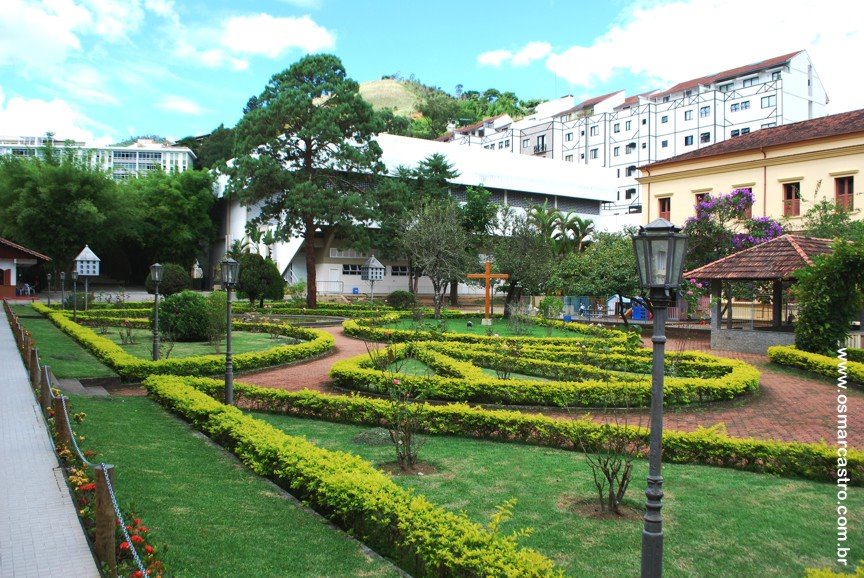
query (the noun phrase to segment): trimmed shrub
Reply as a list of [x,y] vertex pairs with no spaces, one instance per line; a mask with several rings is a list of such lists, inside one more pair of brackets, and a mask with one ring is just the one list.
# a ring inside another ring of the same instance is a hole
[[159,303],[160,323],[160,332],[164,333],[173,341],[183,342],[206,341],[209,337],[209,320],[207,299],[201,294],[193,291],[183,291],[167,297]]
[[[819,374],[835,380],[838,378],[838,358],[800,350],[793,346],[773,346],[768,348],[768,357],[771,362],[776,364],[794,367]],[[864,386],[864,363],[852,361],[850,355],[846,363],[846,376],[847,380]]]
[[[163,279],[159,285],[160,295],[169,296],[192,288],[192,282],[191,277],[187,271],[179,265],[172,263],[163,264]],[[145,288],[148,293],[154,294],[154,284],[149,273],[148,274],[145,280]]]
[[249,300],[250,306],[254,306],[257,300],[259,306],[263,306],[264,299],[276,300],[281,301],[284,297],[285,282],[274,262],[256,253],[243,253],[239,259],[239,277],[237,285],[238,295]]
[[396,309],[410,309],[416,306],[416,296],[411,292],[403,290],[398,290],[389,294],[385,302],[390,306]]

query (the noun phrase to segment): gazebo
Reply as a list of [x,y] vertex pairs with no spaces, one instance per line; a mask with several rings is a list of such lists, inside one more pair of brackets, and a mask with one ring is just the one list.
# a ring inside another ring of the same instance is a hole
[[18,279],[18,269],[35,265],[40,261],[51,261],[51,258],[42,254],[0,237],[0,299],[15,299]]
[[[794,343],[791,320],[783,318],[783,289],[795,281],[794,275],[796,271],[813,263],[813,257],[831,252],[831,239],[814,238],[791,234],[787,234],[728,256],[683,274],[687,278],[711,282],[712,305],[711,310],[711,348],[715,349],[764,354],[768,347],[774,345],[785,345]],[[722,300],[722,283],[741,282],[746,281],[770,281],[772,285],[772,302],[770,323],[758,328],[753,322],[749,327],[736,326],[733,322],[732,298],[727,294],[725,306]]]

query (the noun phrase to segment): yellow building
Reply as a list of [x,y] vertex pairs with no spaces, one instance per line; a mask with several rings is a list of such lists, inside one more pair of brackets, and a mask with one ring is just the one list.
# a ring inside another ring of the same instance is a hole
[[861,219],[864,202],[861,194],[864,175],[858,172],[864,170],[864,109],[765,129],[734,137],[714,145],[643,166],[638,180],[643,186],[644,203],[642,212],[644,225],[661,216],[681,227],[695,212],[695,205],[705,194],[718,195],[740,188],[750,188],[753,194],[752,218],[767,216],[777,220],[788,217],[788,230],[801,230],[804,214],[819,200],[828,199],[851,210],[853,219]]

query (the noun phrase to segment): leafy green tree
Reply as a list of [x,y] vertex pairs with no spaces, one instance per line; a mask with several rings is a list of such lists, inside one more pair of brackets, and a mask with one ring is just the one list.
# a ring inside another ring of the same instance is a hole
[[424,101],[419,104],[418,109],[429,124],[429,138],[436,138],[442,134],[446,133],[449,123],[454,122],[458,119],[460,108],[456,100],[449,95],[438,90],[427,95]]
[[[636,269],[630,232],[618,233],[608,233],[602,232],[595,234],[596,238],[584,252],[575,252],[568,255],[555,269],[549,284],[550,288],[560,291],[567,295],[583,295],[606,298],[617,295],[620,301],[625,297],[632,297],[639,294],[640,288]],[[627,325],[627,320],[622,313],[622,318]]]
[[190,267],[201,250],[212,239],[215,229],[209,213],[215,201],[212,191],[213,179],[209,172],[199,171],[171,172],[153,171],[145,175],[125,181],[120,185],[121,193],[134,203],[134,217],[129,224],[130,229],[134,232],[148,263],[168,261]]
[[371,106],[362,99],[356,82],[348,78],[340,60],[334,55],[319,54],[306,56],[286,70],[273,76],[261,94],[236,127],[235,165],[231,170],[231,193],[237,192],[245,204],[261,203],[261,222],[275,222],[280,239],[300,235],[305,239],[307,279],[307,306],[314,308],[317,304],[315,245],[315,230],[320,227],[348,228],[365,225],[372,216],[372,201],[368,181],[383,170],[380,147],[372,139],[380,126]]
[[864,222],[852,220],[850,212],[839,207],[832,200],[824,199],[814,204],[803,216],[804,231],[811,236],[821,238],[841,238],[849,240],[857,240],[864,239]]
[[189,147],[196,156],[194,167],[198,169],[210,169],[233,158],[234,142],[234,129],[225,127],[222,123],[209,134],[202,137],[189,136],[178,141],[176,145]]
[[243,253],[239,259],[239,277],[237,285],[237,292],[250,300],[250,305],[254,306],[257,299],[259,307],[263,305],[264,299],[279,300],[284,299],[285,282],[273,260],[267,259],[256,253]]
[[74,258],[87,243],[98,254],[127,238],[130,204],[118,194],[116,184],[107,173],[93,167],[88,158],[72,148],[58,149],[49,141],[37,157],[0,156],[0,235],[51,257],[62,270],[69,270]]
[[465,248],[469,241],[468,235],[460,223],[460,216],[457,206],[451,201],[431,201],[421,209],[415,219],[407,225],[403,238],[403,245],[414,266],[432,281],[435,318],[439,319],[444,296],[448,283],[454,279],[462,278],[472,263]]
[[[162,281],[159,286],[160,295],[169,296],[192,288],[192,281],[190,275],[185,268],[175,263],[163,263],[163,268]],[[153,294],[155,290],[155,285],[152,280],[149,271],[144,282],[145,289],[148,293]]]
[[511,305],[524,294],[542,294],[546,293],[550,272],[554,267],[556,258],[551,237],[543,234],[529,222],[528,218],[515,215],[506,210],[502,217],[500,227],[501,235],[496,237],[493,244],[494,264],[495,271],[509,274],[509,278],[506,282],[505,305],[504,315],[509,317]]

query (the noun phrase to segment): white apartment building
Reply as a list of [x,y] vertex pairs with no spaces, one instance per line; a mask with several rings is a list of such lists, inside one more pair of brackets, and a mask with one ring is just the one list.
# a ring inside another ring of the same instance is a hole
[[[122,180],[137,175],[142,175],[157,168],[167,172],[183,172],[193,167],[194,153],[188,147],[179,147],[145,138],[138,139],[132,144],[123,146],[89,147],[82,141],[64,141],[54,137],[53,141],[58,148],[68,146],[79,151],[80,155],[89,154],[94,164],[109,172],[115,180]],[[47,144],[48,136],[40,137],[0,137],[0,155],[35,156],[40,154],[40,149]]]
[[636,180],[639,167],[764,128],[826,116],[827,95],[806,51],[800,51],[679,83],[670,88],[628,97],[621,91],[599,96],[565,108],[560,107],[561,99],[551,102],[557,110],[550,113],[548,109],[515,122],[505,115],[456,129],[441,139],[457,144],[478,146],[486,149],[551,158],[581,164],[608,167],[615,171],[616,189],[615,200],[604,205],[604,212],[611,214],[641,213],[642,207],[640,187]]

